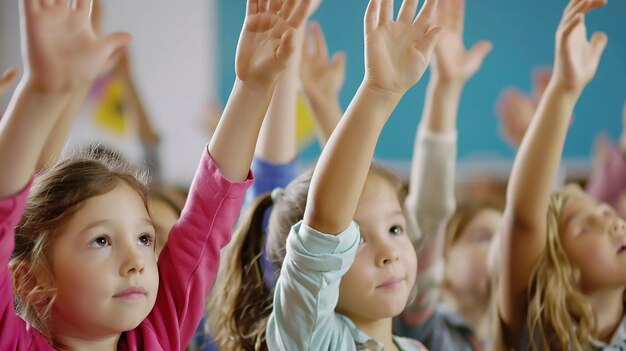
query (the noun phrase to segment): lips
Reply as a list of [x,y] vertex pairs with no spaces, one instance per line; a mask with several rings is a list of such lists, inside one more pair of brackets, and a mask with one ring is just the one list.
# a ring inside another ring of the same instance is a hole
[[139,286],[135,287],[131,287],[124,290],[118,293],[117,293],[112,297],[117,298],[129,299],[138,298],[146,295],[146,291],[143,287]]
[[381,284],[377,286],[376,287],[376,288],[389,289],[394,288],[400,285],[404,280],[403,278],[393,277],[395,278],[391,278],[385,281]]

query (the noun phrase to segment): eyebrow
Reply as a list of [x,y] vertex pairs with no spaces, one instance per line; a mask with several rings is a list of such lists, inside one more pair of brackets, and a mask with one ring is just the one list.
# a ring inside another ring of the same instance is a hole
[[[109,225],[110,224],[115,221],[111,219],[103,219],[105,220],[101,220],[93,222],[84,227],[79,233],[83,233],[87,231],[96,227]],[[151,220],[147,218],[142,218],[140,222],[141,222],[140,225],[148,225],[154,228],[155,226]]]

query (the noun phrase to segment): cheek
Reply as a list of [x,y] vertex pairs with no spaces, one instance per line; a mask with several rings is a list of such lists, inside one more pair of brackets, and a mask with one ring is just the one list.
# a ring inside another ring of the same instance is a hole
[[456,248],[450,251],[446,263],[446,274],[449,280],[455,285],[468,287],[475,284],[481,284],[486,277],[486,265],[488,249],[480,245],[470,245],[462,247]]

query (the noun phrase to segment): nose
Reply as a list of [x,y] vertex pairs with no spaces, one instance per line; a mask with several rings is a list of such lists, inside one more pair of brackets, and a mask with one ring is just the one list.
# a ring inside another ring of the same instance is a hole
[[379,267],[383,267],[399,260],[399,252],[397,248],[390,242],[381,241],[377,243],[377,248],[376,265]]
[[616,218],[618,219],[612,224],[611,229],[611,234],[615,236],[622,236],[626,235],[626,222],[620,218]]
[[132,274],[136,274],[143,273],[145,265],[145,261],[136,245],[131,245],[125,249],[124,255],[122,259],[122,263],[120,267],[120,276],[126,277]]

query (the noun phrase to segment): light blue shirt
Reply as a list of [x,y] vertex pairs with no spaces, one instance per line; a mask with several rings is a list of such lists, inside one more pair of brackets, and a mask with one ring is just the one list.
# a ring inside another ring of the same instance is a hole
[[[335,236],[321,233],[299,222],[292,228],[287,240],[286,255],[275,290],[274,299],[274,308],[267,325],[267,345],[270,350],[314,350],[318,351],[331,350],[364,350],[383,351],[382,345],[361,331],[346,317],[335,312],[339,294],[339,287],[342,276],[348,271],[354,260],[360,240],[360,233],[357,224],[353,222],[341,233]],[[393,338],[397,346],[403,351],[426,350],[417,341],[400,338]]]

